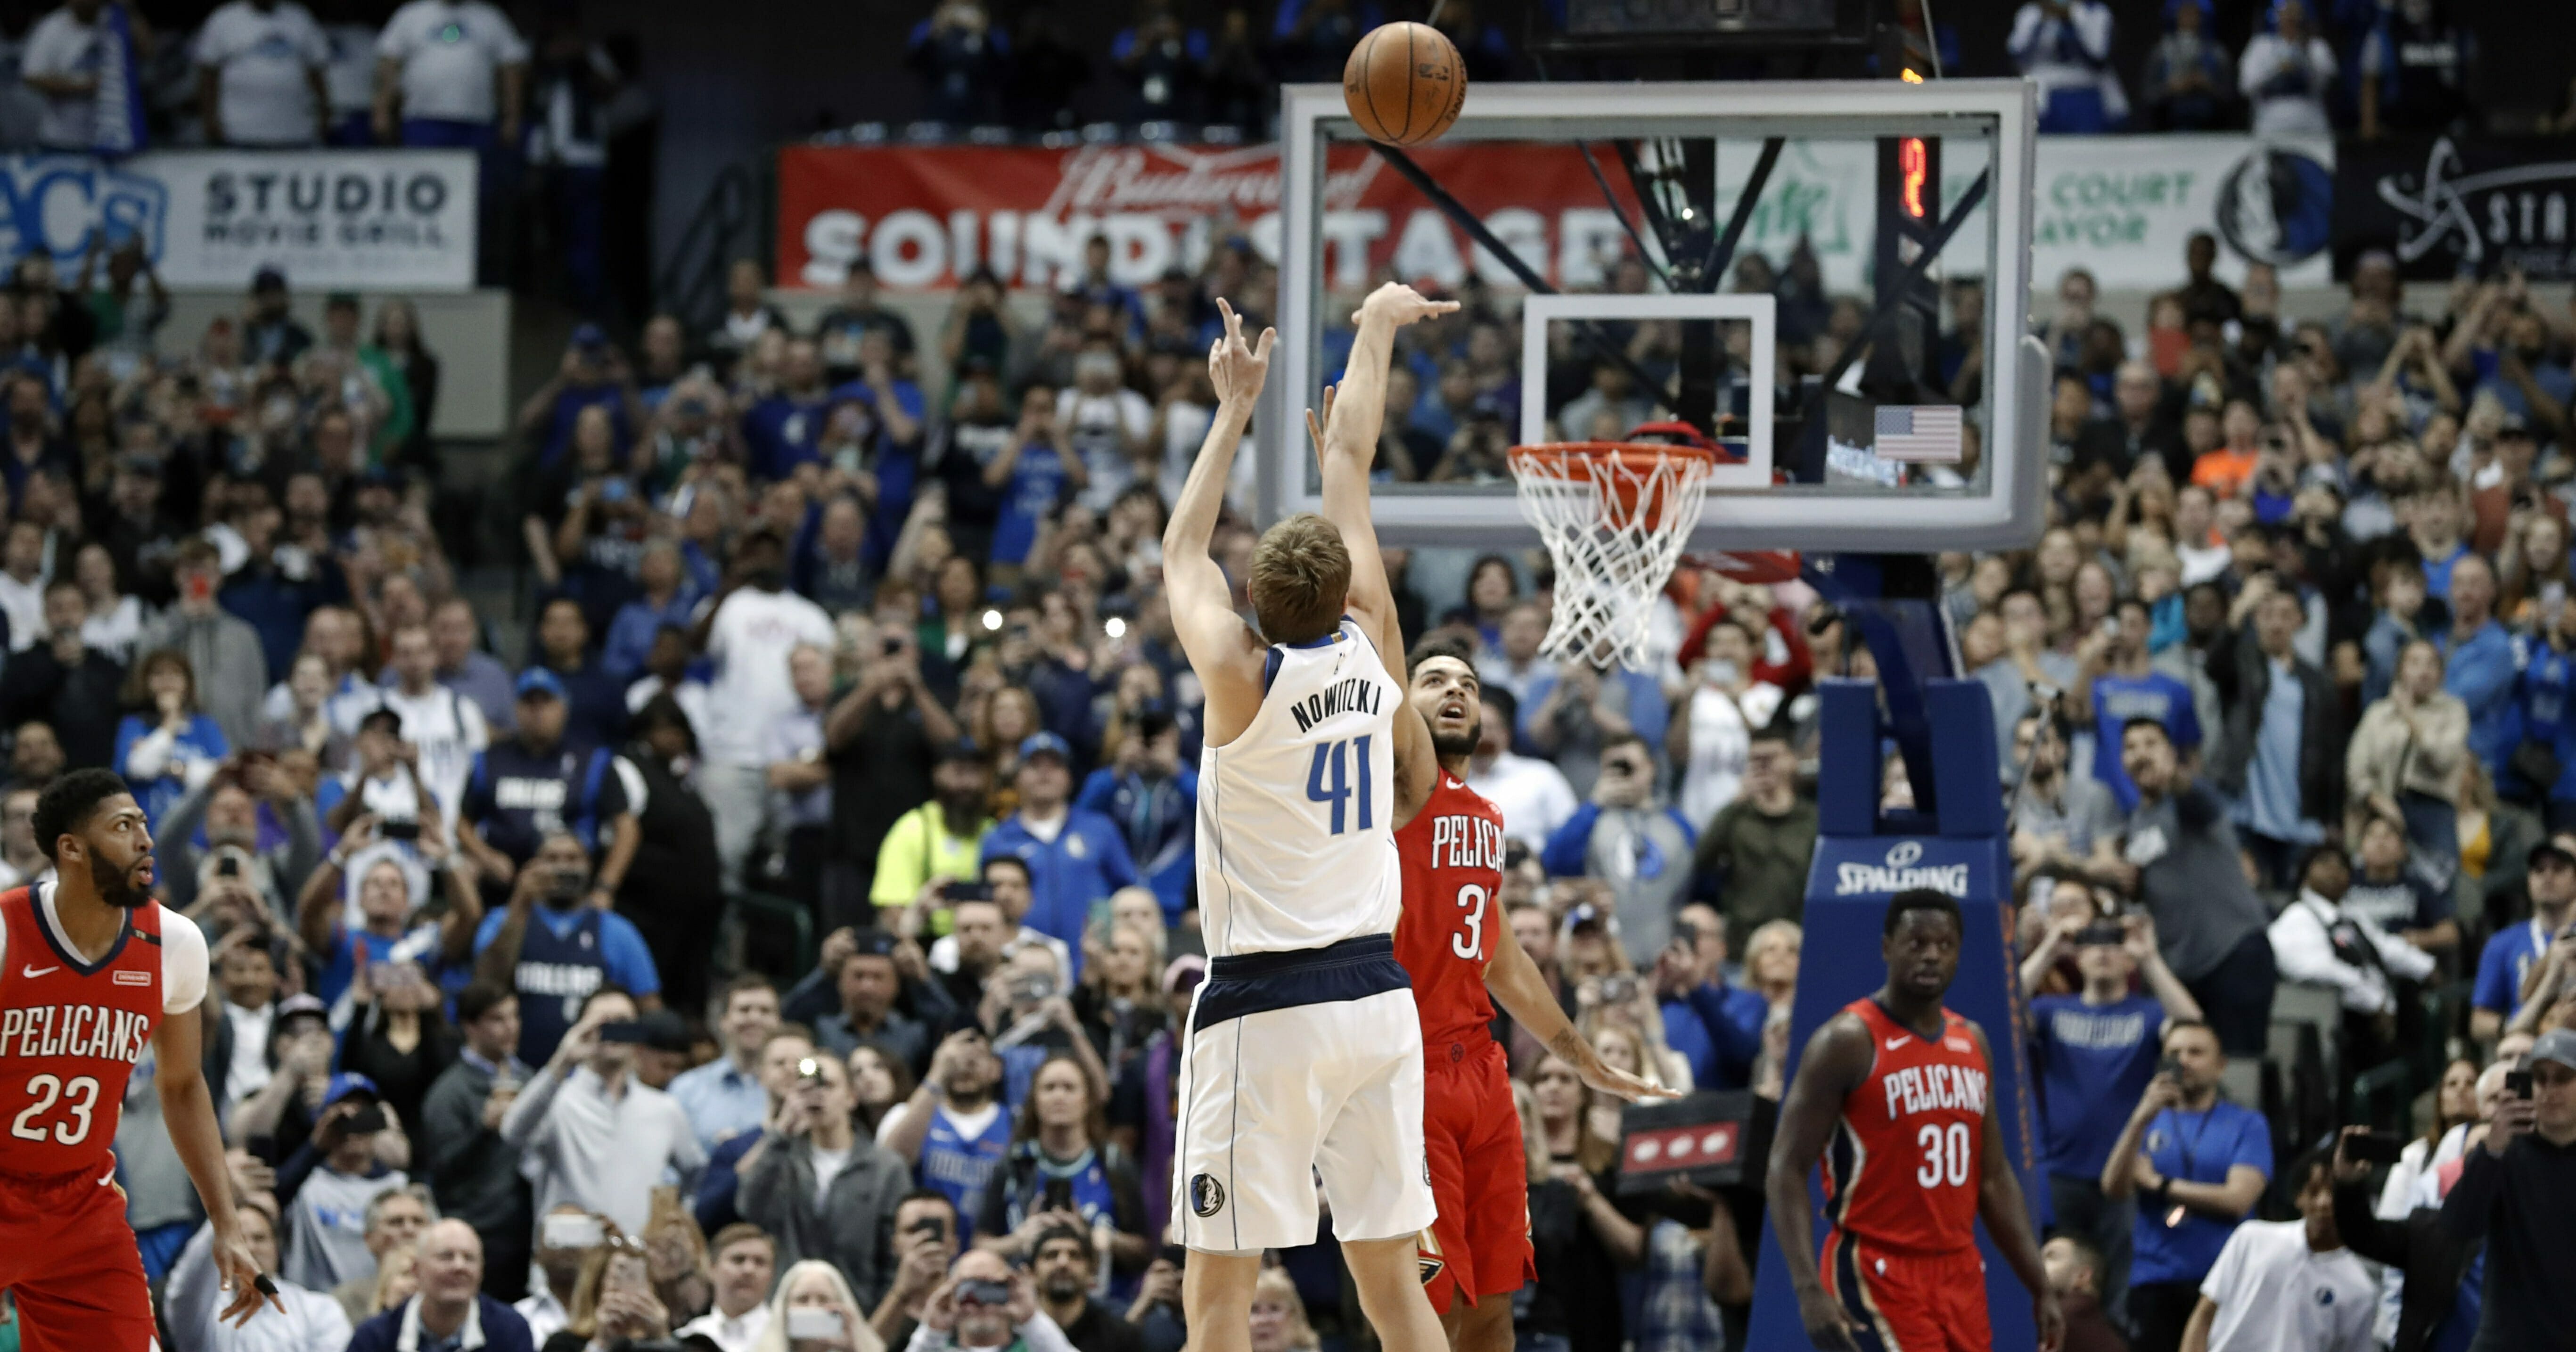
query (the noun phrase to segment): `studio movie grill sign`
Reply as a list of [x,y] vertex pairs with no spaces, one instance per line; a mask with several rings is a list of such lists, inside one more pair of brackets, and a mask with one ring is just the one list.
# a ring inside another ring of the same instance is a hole
[[1969,890],[1969,864],[1961,863],[1924,865],[1921,861],[1924,847],[1920,841],[1904,839],[1890,848],[1882,865],[1847,861],[1836,866],[1836,896],[1887,894],[1918,888],[1932,889],[1954,897],[1965,897]]
[[449,203],[450,185],[445,175],[431,170],[390,167],[379,170],[280,169],[220,170],[207,177],[201,238],[208,245],[305,247],[410,245],[437,248],[447,246],[441,217]]

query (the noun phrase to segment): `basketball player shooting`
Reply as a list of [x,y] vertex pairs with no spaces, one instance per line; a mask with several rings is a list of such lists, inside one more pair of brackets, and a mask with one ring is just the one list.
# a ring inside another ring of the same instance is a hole
[[[1990,1093],[1992,1054],[1982,1030],[1941,1003],[1956,973],[1963,928],[1957,903],[1939,891],[1913,888],[1892,898],[1883,925],[1884,986],[1831,1017],[1810,1039],[1782,1108],[1766,1178],[1769,1209],[1810,1341],[1829,1352],[1989,1352],[1991,1341],[1983,1271],[1973,1228],[1979,1216],[2033,1299],[2041,1352],[2056,1352],[2064,1330],[2058,1300],[2048,1286],[2022,1192],[2010,1168]],[[1824,1177],[1830,1230],[1818,1258],[1806,1178],[1830,1144]]]
[[[1490,1034],[1495,1002],[1576,1070],[1588,1085],[1631,1101],[1675,1094],[1604,1064],[1571,1023],[1500,911],[1503,819],[1498,808],[1463,782],[1480,727],[1479,681],[1464,647],[1435,640],[1413,653],[1402,722],[1420,720],[1427,736],[1397,741],[1396,842],[1402,865],[1403,911],[1395,949],[1411,979],[1424,1049],[1423,1129],[1437,1217],[1422,1239],[1417,1266],[1426,1294],[1457,1352],[1506,1352],[1514,1343],[1511,1296],[1537,1276],[1529,1232],[1526,1159],[1503,1050]],[[1369,474],[1379,441],[1394,319],[1373,329],[1364,306],[1342,387],[1325,390],[1325,422],[1307,421],[1319,458],[1324,513],[1359,555],[1377,556],[1369,513]],[[1371,300],[1382,317],[1441,313],[1409,289],[1389,282]],[[1419,746],[1438,758],[1437,774],[1416,775],[1406,760]]]
[[214,1227],[213,1257],[231,1301],[221,1317],[239,1328],[267,1301],[284,1310],[244,1243],[229,1190],[222,1140],[203,1073],[199,1009],[208,988],[208,949],[195,924],[164,911],[154,899],[152,841],[144,815],[120,777],[102,768],[64,774],[42,792],[34,813],[35,838],[56,869],[56,881],[0,893],[0,1116],[11,1124],[0,1140],[0,1287],[13,1288],[28,1352],[143,1352],[155,1346],[153,1309],[112,1152],[129,1076],[148,1044],[154,1057],[154,1081],[172,1140]]
[[[1265,377],[1275,332],[1247,346],[1239,317],[1221,300],[1225,331],[1209,356],[1219,408],[1164,535],[1166,589],[1178,638],[1206,692],[1198,822],[1198,891],[1210,969],[1195,998],[1184,1043],[1173,1209],[1175,1238],[1192,1252],[1182,1283],[1191,1348],[1249,1352],[1251,1300],[1263,1249],[1311,1244],[1318,1228],[1317,1174],[1363,1311],[1389,1352],[1437,1352],[1446,1342],[1416,1274],[1416,1239],[1435,1219],[1424,1154],[1422,1051],[1412,992],[1391,940],[1402,904],[1392,827],[1400,793],[1418,801],[1435,766],[1420,719],[1400,718],[1404,688],[1390,668],[1401,634],[1372,532],[1347,536],[1324,517],[1301,513],[1273,525],[1255,545],[1246,580],[1259,632],[1239,617],[1209,547],[1235,454]],[[1364,311],[1353,364],[1373,349],[1381,366],[1395,326],[1438,311],[1416,296],[1379,294]],[[1401,788],[1395,782],[1400,743],[1403,763],[1424,782]]]

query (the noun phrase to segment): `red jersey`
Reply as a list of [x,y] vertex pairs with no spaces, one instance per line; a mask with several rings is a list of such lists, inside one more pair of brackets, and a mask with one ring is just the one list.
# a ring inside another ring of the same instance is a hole
[[1861,1019],[1871,1036],[1874,1061],[1870,1073],[1847,1095],[1826,1157],[1827,1214],[1836,1230],[1889,1249],[1933,1253],[1973,1246],[1982,1172],[1983,1123],[1990,1080],[1989,1069],[1968,1020],[1944,1008],[1942,1037],[1932,1042],[1892,1018],[1874,999],[1864,998],[1844,1008]]
[[114,1169],[111,1153],[129,1076],[154,1035],[164,1009],[163,909],[151,902],[128,914],[124,931],[99,962],[78,962],[40,915],[33,891],[21,886],[0,896],[0,1069],[0,1118],[8,1127],[0,1137],[0,1177],[29,1178]]
[[1443,768],[1423,808],[1395,834],[1402,869],[1402,915],[1395,934],[1396,955],[1410,976],[1427,1056],[1441,1045],[1489,1043],[1494,1012],[1485,984],[1485,967],[1495,951],[1491,935],[1506,922],[1497,903],[1505,844],[1501,811]]

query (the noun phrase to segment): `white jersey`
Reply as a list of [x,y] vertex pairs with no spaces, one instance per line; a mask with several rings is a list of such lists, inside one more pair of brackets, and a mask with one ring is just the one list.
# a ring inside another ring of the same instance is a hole
[[1263,700],[1249,726],[1227,745],[1204,747],[1198,796],[1198,887],[1206,948],[1212,957],[1318,948],[1358,936],[1392,934],[1401,909],[1401,873],[1393,838],[1393,716],[1405,696],[1380,655],[1357,623],[1346,616],[1333,633],[1303,645],[1273,645],[1268,652]]

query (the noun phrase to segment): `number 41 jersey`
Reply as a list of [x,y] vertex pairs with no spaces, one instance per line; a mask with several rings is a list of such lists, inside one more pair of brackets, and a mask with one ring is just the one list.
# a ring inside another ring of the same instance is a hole
[[1228,744],[1204,747],[1198,795],[1197,879],[1204,940],[1210,957],[1319,948],[1354,937],[1392,933],[1401,907],[1400,875],[1393,839],[1393,719],[1404,692],[1359,624],[1345,616],[1334,631],[1304,644],[1272,644],[1266,656],[1263,702],[1245,730]]
[[1872,998],[1863,998],[1845,1007],[1870,1031],[1874,1061],[1870,1071],[1846,1097],[1827,1155],[1827,1214],[1836,1231],[1891,1249],[1937,1254],[1972,1247],[1982,1175],[1983,1123],[1990,1081],[1989,1069],[1968,1020],[1944,1008],[1941,1037],[1930,1041],[1894,1019]]

